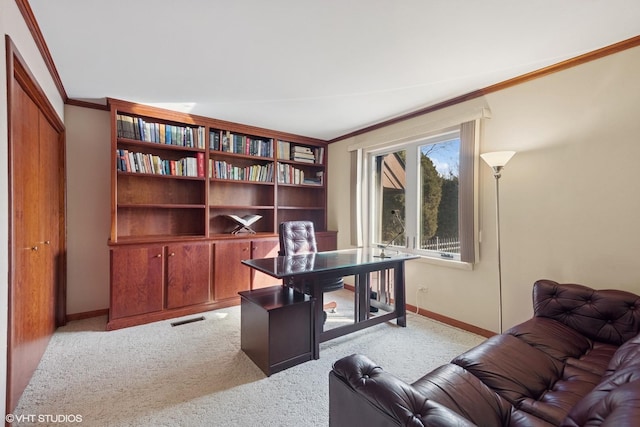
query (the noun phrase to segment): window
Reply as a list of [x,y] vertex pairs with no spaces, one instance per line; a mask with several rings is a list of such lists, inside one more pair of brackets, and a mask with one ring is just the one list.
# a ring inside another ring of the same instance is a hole
[[368,219],[368,241],[374,246],[396,248],[416,252],[423,255],[442,259],[475,262],[475,221],[474,184],[475,122],[470,122],[413,141],[382,148],[366,150],[369,171],[368,200],[371,215]]

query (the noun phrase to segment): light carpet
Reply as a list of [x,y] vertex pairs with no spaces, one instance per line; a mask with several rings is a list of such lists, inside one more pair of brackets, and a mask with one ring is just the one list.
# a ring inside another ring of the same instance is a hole
[[[105,331],[106,317],[71,322],[55,332],[37,370],[14,411],[14,415],[59,416],[54,421],[64,420],[60,416],[81,415],[82,423],[40,422],[16,422],[12,425],[151,426],[327,426],[329,417],[328,374],[333,363],[340,358],[355,353],[365,354],[387,371],[408,382],[412,382],[459,354],[483,341],[483,337],[408,312],[407,328],[388,322],[321,344],[320,359],[307,362],[268,377],[240,350],[240,306],[203,313],[205,320],[174,327],[170,325],[175,319],[113,331]],[[338,312],[329,317],[344,316],[339,305]]]

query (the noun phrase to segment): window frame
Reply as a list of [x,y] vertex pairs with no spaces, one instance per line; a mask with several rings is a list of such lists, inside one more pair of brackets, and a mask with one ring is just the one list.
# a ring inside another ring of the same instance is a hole
[[[366,234],[369,246],[380,247],[415,254],[420,256],[448,261],[461,261],[460,253],[454,253],[423,249],[417,244],[420,234],[421,226],[420,222],[421,166],[421,155],[420,148],[426,145],[442,143],[461,138],[461,130],[459,126],[455,126],[405,142],[375,149],[366,150],[365,155],[367,160],[368,182],[368,205],[374,213],[370,218]],[[380,202],[379,198],[380,190],[377,184],[376,157],[383,156],[399,152],[406,151],[405,172],[405,215],[403,219],[405,227],[405,245],[392,244],[389,242],[379,241],[379,224],[376,217]]]

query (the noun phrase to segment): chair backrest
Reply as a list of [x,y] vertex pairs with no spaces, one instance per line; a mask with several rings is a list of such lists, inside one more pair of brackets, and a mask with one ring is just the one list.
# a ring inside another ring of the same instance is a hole
[[313,222],[309,221],[289,221],[283,222],[279,225],[279,238],[280,246],[279,255],[283,256],[300,254],[317,253],[317,247]]

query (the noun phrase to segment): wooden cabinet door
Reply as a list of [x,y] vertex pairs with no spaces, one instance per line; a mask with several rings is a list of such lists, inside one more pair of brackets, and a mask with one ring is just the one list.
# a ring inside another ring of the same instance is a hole
[[167,246],[167,309],[175,308],[202,303],[209,301],[210,264],[210,243],[182,243],[180,244],[172,244]]
[[164,247],[160,245],[150,246],[122,247],[111,249],[111,300],[109,318],[114,319],[163,310]]
[[[279,246],[279,242],[277,238],[273,239],[264,239],[252,241],[251,252],[251,259],[260,258],[278,257]],[[253,269],[251,269],[251,288],[254,289],[277,285],[282,283],[282,281],[271,276]]]
[[251,255],[251,241],[218,241],[214,243],[214,300],[221,300],[235,297],[239,297],[238,292],[250,289],[251,273],[250,268],[240,263],[242,259],[250,259]]

